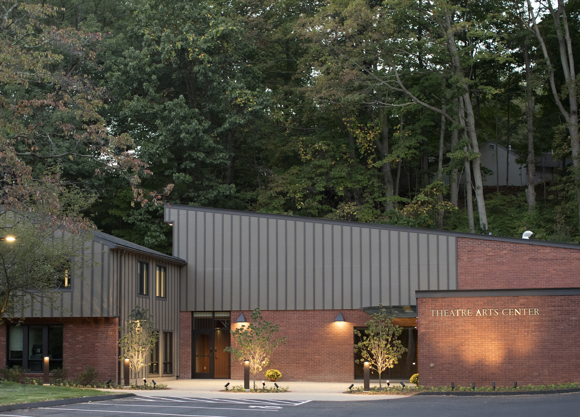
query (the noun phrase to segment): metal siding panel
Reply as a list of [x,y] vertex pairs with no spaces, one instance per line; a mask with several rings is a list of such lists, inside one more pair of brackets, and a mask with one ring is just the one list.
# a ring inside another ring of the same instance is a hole
[[223,245],[223,230],[224,214],[217,214],[214,216],[213,249],[213,255],[212,266],[213,270],[212,289],[212,298],[213,302],[212,309],[217,311],[223,309]]
[[315,274],[314,270],[315,266],[314,259],[315,256],[314,251],[315,240],[314,233],[314,225],[306,222],[302,222],[304,229],[304,261],[303,265],[304,269],[304,305],[301,309],[314,309],[314,284]]
[[361,301],[361,231],[361,227],[351,227],[352,235],[352,242],[351,246],[352,254],[352,304],[351,308],[353,309],[362,308]]
[[194,310],[200,311],[204,309],[204,302],[205,294],[204,290],[206,247],[205,236],[206,231],[205,216],[205,212],[197,212],[196,214],[195,258],[193,268],[194,268],[195,284],[195,303],[193,307]]
[[457,290],[458,288],[457,281],[458,283],[457,268],[457,238],[449,236],[448,239],[448,249],[449,283],[449,290]]
[[250,230],[249,235],[250,241],[249,245],[250,249],[250,270],[249,293],[249,305],[248,309],[252,310],[259,306],[259,280],[258,282],[259,274],[259,243],[260,245],[258,229],[259,218],[255,217],[250,217]]
[[381,247],[380,242],[380,231],[376,229],[370,229],[370,267],[371,285],[369,297],[370,299],[370,305],[377,305],[380,303],[381,287],[381,260],[380,251]]
[[250,242],[251,235],[250,234],[250,216],[242,216],[240,220],[241,226],[241,264],[240,268],[241,272],[240,277],[241,277],[240,286],[241,304],[240,309],[245,310],[252,310],[250,297],[251,297],[250,291],[251,275]]
[[390,290],[390,249],[389,230],[380,230],[380,243],[381,269],[381,291],[379,295],[379,302],[385,306],[389,304]]
[[400,285],[399,262],[400,262],[399,255],[399,248],[398,244],[399,236],[399,231],[392,231],[390,235],[390,290],[389,305],[401,305],[400,298]]
[[371,267],[370,229],[365,227],[360,229],[361,231],[361,262],[362,266],[361,275],[362,282],[361,293],[361,307],[367,306],[371,306],[371,299],[372,277],[370,271]]
[[259,232],[256,248],[259,252],[258,253],[258,302],[257,306],[262,310],[268,310],[268,271],[269,255],[270,249],[268,239],[268,219],[264,218],[259,218],[258,223],[259,224],[258,228]]
[[232,289],[233,273],[232,263],[233,253],[233,234],[232,236],[233,228],[232,221],[234,216],[230,215],[224,215],[223,220],[224,218],[222,233],[222,257],[223,261],[222,266],[222,278],[223,280],[222,289],[221,310],[225,311],[232,310],[232,301],[233,293]]
[[423,290],[433,289],[429,287],[428,254],[428,235],[422,234],[418,234],[418,248],[417,259],[419,266],[419,275],[420,289]]
[[429,271],[430,289],[440,289],[439,285],[438,266],[438,241],[436,235],[428,235],[429,243]]
[[331,309],[343,309],[343,265],[344,261],[342,241],[343,240],[342,236],[343,228],[337,225],[332,225],[333,235],[332,245],[333,257],[333,267],[332,278],[333,282],[332,303]]
[[352,237],[352,227],[348,226],[342,226],[342,248],[343,262],[342,293],[342,308],[347,309],[352,309],[353,303],[353,262]]
[[447,240],[447,236],[437,236],[438,246],[438,260],[437,264],[439,281],[439,289],[448,289],[448,261]]
[[334,267],[333,258],[333,226],[325,223],[322,227],[323,264],[322,289],[322,304],[321,308],[326,309],[333,309],[333,265]]
[[242,308],[241,303],[241,276],[242,272],[241,257],[241,248],[242,246],[240,229],[241,227],[241,216],[233,215],[231,222],[232,227],[231,232],[231,248],[232,252],[231,267],[231,292],[232,296],[231,303],[229,310],[239,310]]
[[296,241],[297,245],[296,258],[296,309],[301,310],[306,309],[306,295],[305,291],[306,273],[306,252],[308,248],[306,246],[306,237],[305,232],[306,222],[296,221]]
[[277,296],[279,285],[278,281],[279,277],[277,263],[278,265],[278,253],[279,249],[278,236],[278,219],[268,219],[268,267],[267,280],[268,284],[267,301],[267,310],[278,310],[278,305]]
[[204,300],[202,309],[205,311],[211,311],[214,309],[213,298],[213,282],[215,270],[214,265],[214,252],[215,214],[210,212],[205,212],[205,242],[204,273],[203,277],[204,281]]
[[276,298],[276,309],[285,310],[287,309],[288,302],[287,298],[288,294],[288,269],[287,256],[288,251],[287,246],[287,232],[286,230],[288,221],[284,220],[277,221],[276,240],[277,244],[276,251],[277,258],[276,273],[276,281],[277,285]]
[[189,215],[189,211],[185,210],[179,210],[177,213],[177,220],[174,224],[173,229],[177,228],[175,237],[177,242],[177,256],[183,258],[187,257],[187,242],[189,237],[188,222]]
[[98,249],[101,245],[93,241],[92,243],[91,262],[93,266],[93,287],[91,315],[93,317],[103,317],[103,309],[104,289],[103,280],[105,267],[103,253],[99,253]]
[[314,257],[313,261],[314,269],[313,287],[314,295],[314,302],[313,309],[323,309],[324,273],[324,245],[323,224],[314,224]]
[[412,285],[410,276],[409,265],[409,232],[399,232],[399,262],[401,297],[401,305],[413,305],[415,304],[411,301],[413,296],[414,299],[414,292],[411,294],[411,289]]
[[287,304],[285,308],[289,310],[297,309],[296,298],[297,291],[296,293],[297,256],[296,221],[287,220],[285,221],[287,234],[286,233],[287,263],[287,285],[286,289],[287,293]]

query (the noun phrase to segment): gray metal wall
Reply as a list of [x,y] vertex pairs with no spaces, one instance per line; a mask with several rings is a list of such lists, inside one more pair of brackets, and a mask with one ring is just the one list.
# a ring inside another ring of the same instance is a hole
[[165,208],[165,221],[173,223],[173,255],[189,262],[182,282],[181,309],[191,311],[223,311],[259,308],[265,310],[355,309],[375,305],[416,305],[414,290],[457,289],[456,237],[408,228],[393,228],[377,225],[319,220],[314,219],[172,205]]

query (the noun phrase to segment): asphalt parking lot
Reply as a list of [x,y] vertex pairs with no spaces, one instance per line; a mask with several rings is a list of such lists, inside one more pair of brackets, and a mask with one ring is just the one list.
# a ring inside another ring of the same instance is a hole
[[393,400],[361,401],[340,402],[322,401],[269,400],[246,398],[160,397],[141,396],[109,401],[86,403],[55,407],[38,408],[0,413],[0,416],[27,417],[54,416],[71,417],[75,416],[98,417],[117,416],[122,417],[149,416],[196,417],[239,417],[272,415],[278,417],[318,416],[339,417],[351,417],[361,415],[420,415],[432,417],[499,417],[503,416],[516,417],[539,417],[567,415],[571,416],[578,415],[580,407],[580,392],[569,394],[529,395],[506,397],[459,397],[439,396],[435,397],[417,396]]

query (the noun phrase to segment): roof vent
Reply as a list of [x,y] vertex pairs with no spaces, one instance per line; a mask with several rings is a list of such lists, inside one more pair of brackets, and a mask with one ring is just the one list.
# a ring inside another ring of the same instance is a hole
[[533,234],[533,232],[529,231],[525,231],[522,236],[522,239],[529,239]]

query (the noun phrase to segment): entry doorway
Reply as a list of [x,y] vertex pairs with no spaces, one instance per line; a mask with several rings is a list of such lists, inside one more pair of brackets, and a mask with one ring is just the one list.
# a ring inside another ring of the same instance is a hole
[[223,350],[230,345],[230,312],[194,312],[192,323],[192,377],[211,379],[230,378],[230,354]]

